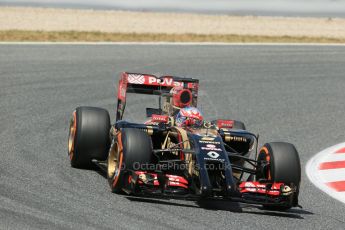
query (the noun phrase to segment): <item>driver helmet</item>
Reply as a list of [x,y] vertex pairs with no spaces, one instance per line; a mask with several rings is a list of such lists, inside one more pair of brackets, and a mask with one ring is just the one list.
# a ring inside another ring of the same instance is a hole
[[202,114],[197,108],[193,107],[186,107],[181,109],[180,109],[177,115],[176,116],[175,124],[180,127],[187,126],[202,126],[203,122],[203,116]]

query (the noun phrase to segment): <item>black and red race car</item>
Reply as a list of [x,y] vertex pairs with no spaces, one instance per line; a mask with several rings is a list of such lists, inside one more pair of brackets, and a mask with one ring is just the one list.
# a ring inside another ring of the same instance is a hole
[[[111,123],[108,111],[102,108],[88,107],[79,107],[73,112],[69,130],[68,153],[72,167],[81,168],[94,168],[98,166],[107,176],[112,191],[116,193],[124,193],[138,196],[196,200],[203,199],[224,199],[248,203],[261,204],[265,207],[284,210],[298,205],[298,199],[301,176],[301,167],[298,153],[293,144],[282,142],[273,142],[264,144],[262,148],[258,149],[258,136],[246,130],[243,122],[226,119],[221,119],[210,121],[204,121],[201,126],[189,126],[183,127],[175,125],[175,116],[181,108],[188,106],[197,107],[199,80],[195,79],[170,76],[157,77],[153,75],[123,72],[120,77],[117,95],[118,99],[115,123]],[[129,122],[123,119],[127,93],[158,95],[158,108],[146,108],[147,122],[141,123]]]

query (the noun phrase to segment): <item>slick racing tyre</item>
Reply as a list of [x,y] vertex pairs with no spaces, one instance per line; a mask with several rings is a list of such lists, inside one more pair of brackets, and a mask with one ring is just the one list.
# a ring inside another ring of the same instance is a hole
[[68,149],[68,153],[72,167],[89,169],[92,168],[92,159],[102,160],[106,160],[109,149],[110,143],[109,130],[110,132],[110,122],[109,113],[105,109],[93,107],[79,107],[73,112],[72,116],[69,129]]
[[233,126],[232,129],[242,130],[246,130],[246,128],[243,122],[234,120]]
[[[300,161],[298,153],[296,149],[293,144],[282,142],[273,142],[269,143],[266,143],[261,149],[258,155],[258,168],[262,168],[262,172],[258,175],[257,174],[256,180],[264,179],[270,182],[280,182],[285,184],[289,186],[292,184],[296,186],[297,192],[293,196],[291,202],[288,204],[283,206],[279,205],[273,205],[269,206],[265,205],[263,206],[268,209],[281,210],[285,210],[297,205],[298,203],[298,195],[301,178],[301,168]],[[264,162],[265,166],[261,166]]]
[[112,191],[116,193],[120,193],[124,185],[130,178],[129,176],[132,170],[136,170],[145,171],[145,168],[142,167],[151,163],[151,160],[153,147],[152,146],[152,141],[148,134],[141,130],[133,128],[125,128],[118,132],[113,141],[109,151],[107,169],[107,175],[108,181]]

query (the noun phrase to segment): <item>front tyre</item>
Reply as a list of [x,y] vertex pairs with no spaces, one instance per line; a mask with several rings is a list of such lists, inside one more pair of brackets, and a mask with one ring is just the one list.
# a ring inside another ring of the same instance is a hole
[[258,155],[258,168],[263,170],[256,176],[256,180],[263,179],[273,183],[278,181],[287,185],[293,184],[297,189],[296,193],[293,196],[290,204],[284,206],[272,205],[270,206],[264,205],[265,208],[277,210],[285,210],[297,205],[298,203],[298,197],[299,189],[301,178],[301,168],[300,161],[298,153],[296,149],[293,144],[282,142],[273,142],[269,143],[266,143],[261,149]]
[[68,148],[68,153],[72,167],[89,169],[92,168],[92,164],[91,160],[95,159],[103,161],[106,160],[110,144],[109,132],[110,130],[110,119],[109,114],[107,110],[101,108],[91,107],[79,107],[73,112],[72,116],[69,129]]
[[116,134],[113,141],[109,151],[107,169],[107,175],[108,181],[112,191],[116,193],[120,193],[125,183],[130,179],[129,177],[131,170],[147,171],[144,167],[151,163],[152,153],[153,148],[152,145],[152,141],[149,135],[145,132],[141,130],[133,128],[124,128]]

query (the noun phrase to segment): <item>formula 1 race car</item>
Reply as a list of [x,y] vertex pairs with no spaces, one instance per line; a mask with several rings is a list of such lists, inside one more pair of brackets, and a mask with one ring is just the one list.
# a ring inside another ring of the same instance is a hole
[[[264,144],[262,148],[258,149],[258,136],[247,131],[243,122],[227,119],[221,119],[210,121],[204,120],[197,108],[199,80],[195,79],[170,76],[157,77],[153,75],[123,72],[120,76],[117,95],[118,99],[115,123],[111,124],[109,114],[105,109],[92,107],[78,107],[72,114],[69,130],[68,153],[72,167],[81,168],[100,168],[106,174],[112,191],[116,193],[123,193],[138,196],[194,200],[205,199],[224,199],[247,203],[260,204],[267,208],[283,210],[298,206],[298,198],[301,175],[301,167],[298,153],[294,145],[283,142],[273,142]],[[158,95],[158,108],[146,108],[147,121],[142,123],[129,122],[123,119],[127,93]]]

